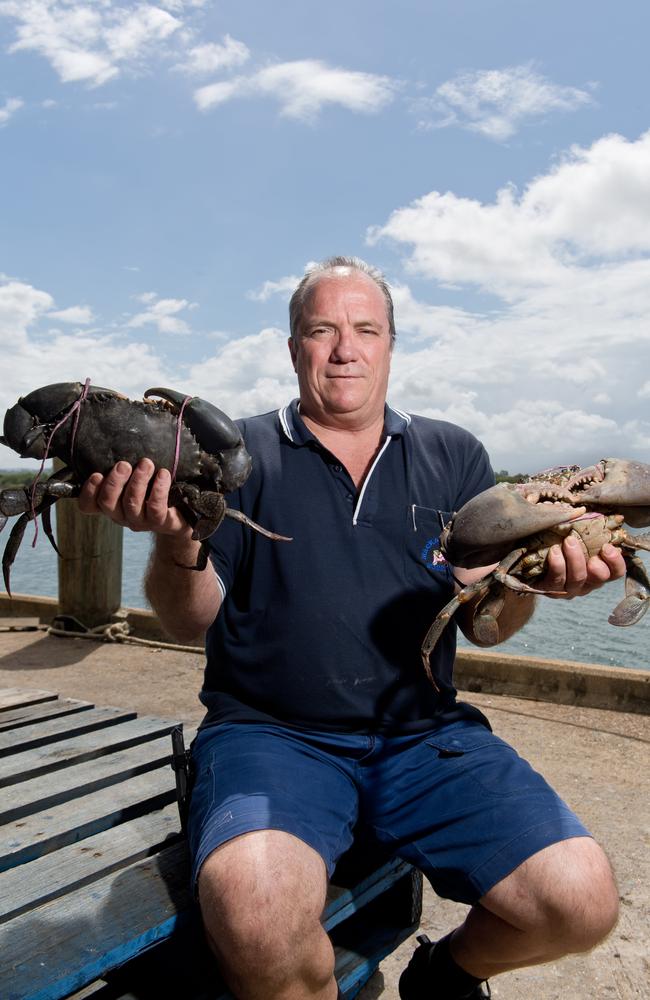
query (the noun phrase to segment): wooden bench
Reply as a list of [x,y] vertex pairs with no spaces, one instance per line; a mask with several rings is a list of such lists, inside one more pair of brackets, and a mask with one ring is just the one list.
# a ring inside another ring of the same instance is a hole
[[[137,716],[135,712],[61,698],[57,694],[4,689],[0,694],[0,995],[3,1000],[53,1000],[92,997],[96,1000],[163,1000],[224,1000],[228,997],[203,938],[198,912],[189,892],[189,864],[177,810],[170,735],[177,721]],[[355,996],[387,954],[418,927],[421,904],[421,875],[405,863],[383,860],[358,849],[341,861],[329,892],[323,922],[335,945],[337,977],[346,999]]]

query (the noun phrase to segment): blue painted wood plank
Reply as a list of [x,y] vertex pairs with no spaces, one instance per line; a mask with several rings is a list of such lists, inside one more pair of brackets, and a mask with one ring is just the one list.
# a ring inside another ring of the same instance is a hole
[[55,693],[41,690],[24,690],[17,687],[0,689],[0,712],[22,706],[40,703],[40,702],[56,700],[59,696]]
[[[169,767],[156,769],[74,800],[72,804],[65,802],[46,810],[7,824],[0,828],[0,872],[22,865],[69,844],[79,841],[134,817],[160,808],[176,799],[174,775]],[[23,876],[29,878],[29,865]]]
[[31,862],[26,867],[20,866],[4,872],[0,880],[0,924],[19,915],[100,879],[158,851],[181,837],[178,806],[174,802],[165,807],[61,848]]
[[330,930],[338,924],[352,915],[380,893],[386,890],[412,869],[410,865],[398,859],[394,859],[372,873],[352,889],[340,889],[336,887],[331,887],[329,901],[324,915],[323,924],[326,929]]
[[178,724],[174,721],[147,717],[143,717],[84,734],[53,744],[35,748],[0,759],[0,787],[16,783],[91,759],[168,734]]
[[34,723],[91,709],[95,707],[93,703],[79,700],[66,698],[51,701],[7,711],[0,713],[0,732],[17,729]]
[[36,747],[55,744],[62,740],[136,718],[137,713],[131,710],[112,708],[94,708],[81,714],[70,715],[45,721],[39,721],[19,729],[0,733],[0,758],[23,752]]
[[190,904],[189,875],[185,845],[179,844],[164,850],[157,856],[138,862],[121,872],[107,876],[90,886],[76,890],[0,926],[0,994],[4,1000],[58,1000],[98,978],[158,941],[168,937],[182,920],[177,911],[188,912]]
[[[191,906],[188,865],[184,844],[164,850],[157,856],[131,866],[127,869],[22,915],[0,927],[0,978],[3,1000],[59,1000],[137,955],[156,942],[166,939],[185,921],[190,920]],[[376,881],[377,890],[385,883]]]
[[8,786],[3,789],[0,799],[0,825],[51,807],[65,801],[69,801],[159,766],[170,766],[171,746],[169,735],[161,737],[78,764]]

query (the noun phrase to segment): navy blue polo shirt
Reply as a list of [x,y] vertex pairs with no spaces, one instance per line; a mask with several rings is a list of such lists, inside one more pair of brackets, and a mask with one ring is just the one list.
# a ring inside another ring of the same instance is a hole
[[302,728],[338,731],[397,733],[424,730],[456,713],[452,675],[456,629],[450,624],[436,647],[432,665],[441,685],[437,694],[424,675],[419,648],[434,617],[454,593],[449,566],[437,559],[436,546],[441,528],[454,510],[495,481],[484,448],[471,434],[447,422],[412,416],[386,406],[383,444],[359,491],[345,468],[309,431],[300,416],[297,399],[284,409],[238,422],[254,464],[249,480],[227,501],[270,530],[293,537],[291,542],[274,542],[228,518],[210,540],[211,555],[224,595],[221,611],[207,633],[207,662],[201,699],[208,710],[204,725],[219,721],[268,721]]

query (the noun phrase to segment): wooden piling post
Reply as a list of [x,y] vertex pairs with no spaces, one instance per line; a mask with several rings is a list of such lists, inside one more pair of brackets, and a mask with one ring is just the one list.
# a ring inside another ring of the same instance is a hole
[[108,622],[121,605],[122,577],[122,551],[123,529],[105,517],[84,515],[79,512],[76,500],[61,500],[56,504],[57,542],[61,555],[58,561],[59,614],[71,615],[89,628]]

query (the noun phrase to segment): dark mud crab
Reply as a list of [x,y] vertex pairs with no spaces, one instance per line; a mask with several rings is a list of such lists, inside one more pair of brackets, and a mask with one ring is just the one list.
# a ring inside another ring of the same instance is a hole
[[437,687],[430,668],[429,657],[447,623],[461,605],[478,596],[473,619],[476,637],[489,646],[499,641],[498,616],[503,607],[505,588],[527,593],[533,589],[528,582],[544,574],[549,548],[571,535],[579,539],[587,556],[596,555],[607,542],[621,549],[626,563],[625,597],[607,619],[612,625],[625,626],[637,623],[647,610],[650,597],[650,582],[642,561],[634,554],[636,549],[650,551],[650,533],[632,535],[623,527],[624,523],[636,528],[650,526],[650,465],[617,459],[604,459],[593,466],[582,470],[579,466],[554,468],[538,474],[524,483],[501,483],[487,490],[464,505],[443,530],[440,540],[440,551],[452,566],[474,568],[498,563],[495,569],[476,582],[463,587],[436,617],[422,644],[423,663],[430,681]]
[[[28,522],[41,514],[44,529],[56,550],[50,519],[50,507],[59,499],[77,496],[85,480],[94,472],[107,473],[120,459],[135,465],[142,457],[150,458],[158,468],[167,468],[173,473],[168,505],[178,508],[193,529],[193,537],[204,543],[228,515],[275,540],[289,540],[257,525],[238,510],[228,508],[223,495],[242,486],[251,471],[251,460],[237,426],[221,410],[205,400],[165,388],[148,389],[144,401],[133,401],[114,391],[90,385],[89,381],[58,383],[39,388],[23,397],[5,413],[3,442],[24,457],[40,459],[55,456],[67,464],[42,483],[38,476],[29,487],[0,491],[0,531],[10,516],[21,515],[12,530],[3,557],[3,574],[8,593],[10,570]],[[195,568],[202,569],[207,565],[207,547],[203,545]]]

